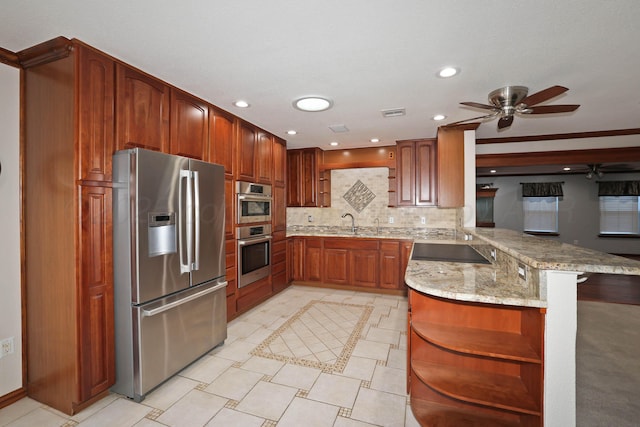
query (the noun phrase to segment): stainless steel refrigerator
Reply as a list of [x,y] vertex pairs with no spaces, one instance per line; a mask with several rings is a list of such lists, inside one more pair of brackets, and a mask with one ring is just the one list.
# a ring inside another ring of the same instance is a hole
[[224,167],[182,157],[136,148],[117,152],[113,157],[113,194],[114,280],[116,363],[116,382],[111,390],[139,401],[143,400],[148,392],[225,340],[227,336],[224,231]]

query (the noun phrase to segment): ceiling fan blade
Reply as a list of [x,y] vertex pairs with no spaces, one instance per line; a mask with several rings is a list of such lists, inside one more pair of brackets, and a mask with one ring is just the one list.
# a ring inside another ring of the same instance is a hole
[[531,107],[527,109],[528,110],[523,113],[528,114],[541,114],[556,113],[571,112],[576,110],[580,105],[551,105],[549,106],[543,106]]
[[474,102],[461,102],[460,104],[476,108],[484,109],[488,109],[494,111],[500,111],[497,107],[485,104]]
[[528,106],[532,106],[550,99],[560,95],[568,90],[568,88],[561,86],[556,85],[543,90],[528,96],[523,99],[521,103]]
[[498,113],[496,111],[495,113],[487,115],[480,116],[463,120],[447,124],[442,127],[448,127],[473,121],[478,120],[495,117]]
[[501,129],[509,127],[512,123],[514,118],[513,114],[509,116],[501,117],[498,122],[498,129]]

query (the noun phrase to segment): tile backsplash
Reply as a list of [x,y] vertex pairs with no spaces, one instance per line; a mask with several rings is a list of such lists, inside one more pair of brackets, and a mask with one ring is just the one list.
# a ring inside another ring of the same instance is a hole
[[373,227],[378,218],[380,227],[394,227],[405,228],[409,227],[451,229],[458,229],[461,224],[462,208],[406,207],[388,208],[388,168],[372,168],[340,169],[331,171],[331,208],[287,208],[287,226],[351,226],[351,218],[341,218],[341,215],[348,212],[354,216],[356,226],[363,227]]

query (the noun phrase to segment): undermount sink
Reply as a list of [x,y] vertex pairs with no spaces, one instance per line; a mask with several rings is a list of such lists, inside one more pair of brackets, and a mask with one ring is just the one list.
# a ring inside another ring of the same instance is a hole
[[470,246],[461,244],[415,243],[411,259],[413,260],[434,261],[469,263],[475,263],[490,264],[490,262],[474,249]]

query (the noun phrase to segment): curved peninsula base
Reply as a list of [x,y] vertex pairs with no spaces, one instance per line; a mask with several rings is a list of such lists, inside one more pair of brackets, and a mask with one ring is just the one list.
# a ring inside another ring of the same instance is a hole
[[408,388],[412,410],[417,420],[424,426],[541,426],[543,422],[543,350],[545,309],[467,302],[434,297],[410,289],[409,298]]

